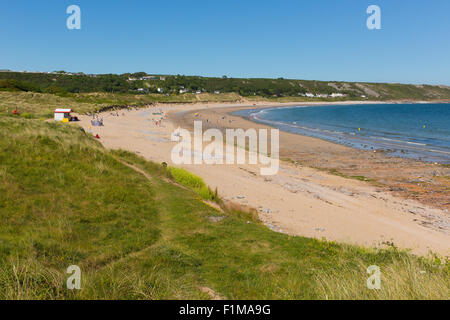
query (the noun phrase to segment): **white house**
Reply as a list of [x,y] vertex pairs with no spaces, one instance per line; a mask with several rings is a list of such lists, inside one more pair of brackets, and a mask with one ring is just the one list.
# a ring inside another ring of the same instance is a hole
[[144,77],[143,77],[139,80],[153,80],[159,78],[156,76],[146,76]]
[[[67,122],[70,121],[71,117],[71,113],[74,111],[71,109],[55,109],[54,112],[54,120],[57,121]],[[66,119],[68,120],[65,120]]]
[[312,93],[306,93],[305,96],[308,97],[314,97],[314,94]]
[[344,94],[340,93],[332,93],[331,96],[333,98],[342,97],[346,96]]

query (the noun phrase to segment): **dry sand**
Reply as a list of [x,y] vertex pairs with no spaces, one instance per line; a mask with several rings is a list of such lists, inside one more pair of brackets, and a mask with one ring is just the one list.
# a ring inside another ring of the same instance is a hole
[[[293,235],[312,237],[373,247],[381,247],[392,244],[402,248],[407,248],[418,254],[427,254],[430,250],[448,257],[450,251],[450,222],[445,201],[432,206],[426,197],[419,199],[405,199],[406,194],[391,192],[385,187],[375,186],[367,182],[337,176],[316,168],[340,168],[347,174],[361,171],[376,172],[382,176],[404,176],[409,174],[412,164],[423,175],[432,170],[442,170],[427,164],[401,159],[395,159],[354,149],[313,138],[285,133],[280,133],[280,158],[301,159],[301,165],[292,161],[282,161],[277,176],[260,176],[260,165],[181,165],[202,178],[212,189],[217,188],[222,199],[257,209],[261,220],[273,230]],[[194,118],[205,120],[204,127],[239,127],[244,129],[250,127],[258,128],[264,126],[227,114],[237,108],[248,108],[249,105],[199,104],[195,105],[160,105],[133,111],[118,111],[119,116],[114,116],[109,112],[102,113],[105,127],[92,127],[91,132],[100,136],[100,141],[108,148],[129,150],[155,162],[167,162],[171,166],[171,150],[176,143],[171,141],[172,132],[180,125],[191,130]],[[79,116],[83,127],[89,131],[90,116]],[[164,118],[161,126],[156,126],[154,120]],[[255,106],[268,106],[268,103],[260,103]],[[164,115],[153,115],[160,110]],[[398,172],[406,168],[402,175]],[[448,196],[448,190],[443,195]]]

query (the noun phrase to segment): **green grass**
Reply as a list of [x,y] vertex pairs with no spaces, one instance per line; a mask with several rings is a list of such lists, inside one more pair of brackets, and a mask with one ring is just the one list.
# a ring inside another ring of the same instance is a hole
[[190,188],[200,195],[203,199],[208,200],[215,200],[217,197],[217,192],[212,192],[211,190],[200,177],[194,175],[185,169],[173,167],[168,167],[168,171],[175,181],[186,187]]
[[[211,288],[219,296],[232,299],[447,299],[450,293],[449,264],[437,258],[420,258],[395,249],[375,250],[277,233],[233,210],[218,211],[203,202],[196,191],[205,185],[188,173],[166,168],[124,151],[107,152],[98,142],[75,127],[35,120],[6,118],[0,117],[0,299],[210,299],[202,288]],[[80,266],[82,273],[82,290],[73,292],[65,288],[67,267],[74,264]],[[366,289],[366,267],[376,264],[382,269],[382,290],[374,291]],[[169,180],[170,176],[192,189],[180,187]],[[139,172],[125,164],[132,164]]]
[[76,112],[81,114],[89,112],[94,112],[110,106],[121,106],[134,105],[140,107],[155,103],[184,103],[207,102],[235,102],[240,100],[239,95],[232,93],[226,93],[217,95],[209,94],[193,95],[195,94],[173,95],[168,96],[156,94],[139,95],[125,94],[95,93],[73,94],[69,93],[62,95],[49,94],[29,92],[16,92],[0,91],[0,115],[12,115],[13,111],[17,108],[22,117],[31,118],[51,118],[53,115],[53,110],[57,108],[71,108]]

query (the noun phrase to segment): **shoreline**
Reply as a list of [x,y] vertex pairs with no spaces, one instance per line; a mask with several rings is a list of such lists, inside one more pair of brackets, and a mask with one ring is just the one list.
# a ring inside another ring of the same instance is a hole
[[[398,138],[404,141],[392,140],[382,137],[370,139],[364,138],[358,140],[354,134],[351,138],[346,134],[347,138],[324,134],[322,137],[313,131],[321,127],[309,127],[303,123],[301,127],[297,127],[294,121],[294,125],[281,121],[281,122],[268,119],[262,119],[257,116],[258,111],[265,110],[277,110],[285,108],[309,108],[312,106],[304,105],[290,107],[256,108],[228,112],[228,115],[232,115],[240,117],[253,123],[257,123],[265,125],[284,132],[292,133],[303,136],[314,137],[329,142],[365,151],[381,152],[386,153],[389,157],[394,157],[410,159],[430,164],[435,163],[443,165],[450,165],[450,158],[443,154],[450,154],[449,152],[442,150],[438,150],[440,146],[426,145],[418,142],[410,141],[408,137]],[[428,146],[428,149],[424,148],[421,149],[416,146]],[[403,142],[404,145],[392,143],[392,142]],[[363,104],[351,105],[344,106],[363,106]],[[323,107],[334,106],[332,105],[319,105]],[[389,102],[388,105],[396,105]],[[447,105],[450,107],[450,103],[444,103]],[[341,130],[332,128],[331,130]],[[246,113],[235,114],[240,112]],[[257,113],[252,113],[253,110]]]
[[[336,174],[349,177],[357,177],[385,187],[389,191],[396,195],[404,198],[417,200],[431,206],[450,212],[450,194],[444,190],[450,190],[450,181],[441,179],[436,182],[434,178],[438,176],[450,177],[450,166],[443,164],[437,164],[410,158],[405,158],[386,154],[382,152],[375,153],[315,137],[280,130],[280,160],[296,163],[320,170],[332,171]],[[184,128],[193,129],[193,120],[210,120],[214,125],[209,127],[216,127],[222,130],[226,128],[241,128],[245,130],[250,128],[261,129],[276,128],[268,124],[253,121],[239,115],[232,115],[236,111],[268,108],[297,106],[290,104],[238,105],[216,106],[184,111],[175,115],[169,115],[171,121]],[[378,101],[368,101],[364,103],[352,101],[348,102],[337,102],[333,104],[312,102],[307,106],[340,105],[378,104]],[[224,116],[234,120],[224,125],[216,121]],[[392,164],[400,171],[393,177],[391,168],[385,168]],[[333,157],[318,158],[328,153],[332,153]],[[383,172],[377,173],[371,172],[370,168]],[[199,117],[194,117],[193,114],[200,112]],[[352,157],[355,161],[347,161]],[[358,167],[365,167],[359,171]],[[394,102],[385,102],[389,104]]]
[[[296,143],[290,147],[302,147],[300,155],[307,156],[301,164],[292,157],[292,161],[281,161],[279,174],[275,176],[265,177],[259,175],[258,165],[184,165],[180,166],[201,177],[212,189],[217,188],[220,196],[226,202],[232,202],[243,207],[256,208],[261,221],[274,231],[294,235],[373,247],[385,247],[393,244],[401,248],[411,248],[416,254],[427,254],[430,250],[445,256],[449,255],[450,224],[448,214],[441,208],[418,202],[417,199],[408,199],[373,183],[330,172],[329,168],[337,165],[344,156],[348,156],[350,148],[314,138],[294,134],[280,133],[281,146],[280,151],[282,157],[289,151],[289,135],[294,135]],[[105,127],[93,128],[92,134],[99,134],[101,143],[107,148],[129,150],[157,163],[166,162],[171,166],[170,153],[175,143],[170,140],[172,132],[179,126],[188,129],[192,126],[194,118],[204,120],[208,117],[215,127],[255,127],[255,123],[237,117],[228,115],[227,111],[234,111],[238,108],[248,109],[250,104],[218,104],[174,105],[155,105],[148,108],[124,112],[119,117],[104,113]],[[90,118],[86,116],[81,116],[81,125],[87,130],[89,126]],[[273,107],[274,103],[254,104],[249,107]],[[227,121],[233,119],[232,123],[213,123],[215,119],[220,120],[225,115]],[[154,119],[165,118],[162,126],[155,126]],[[398,172],[397,168],[390,166],[389,173]],[[403,160],[396,165],[406,165]],[[193,115],[200,111],[199,118]],[[154,115],[161,111],[163,115]]]

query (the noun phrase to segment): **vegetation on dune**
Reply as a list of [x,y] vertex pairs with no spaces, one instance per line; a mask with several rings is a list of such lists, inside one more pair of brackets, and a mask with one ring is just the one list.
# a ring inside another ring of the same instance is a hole
[[186,187],[190,188],[199,194],[203,199],[208,200],[213,200],[217,198],[217,192],[213,193],[211,190],[200,177],[194,175],[185,169],[173,167],[169,167],[168,170],[169,174],[173,177],[175,181]]
[[234,94],[226,94],[218,95],[204,94],[197,96],[190,94],[183,95],[165,96],[150,94],[146,95],[126,94],[97,93],[71,94],[60,95],[31,92],[4,92],[0,91],[0,115],[11,115],[16,108],[21,116],[39,118],[49,118],[53,116],[53,110],[61,107],[74,109],[78,113],[95,112],[111,106],[120,106],[118,107],[133,106],[140,107],[156,103],[184,103],[207,102],[236,102],[241,98]]
[[104,106],[110,105],[111,101],[88,101],[89,98],[84,101],[75,97],[62,97],[57,95],[28,92],[0,92],[0,114],[7,115],[11,115],[16,108],[21,116],[26,116],[49,118],[53,116],[54,109],[59,108],[72,108],[80,113],[91,112],[99,109]]
[[[75,126],[18,118],[0,117],[0,299],[210,299],[213,291],[216,297],[234,299],[291,299],[428,298],[447,299],[450,293],[449,266],[438,259],[423,259],[395,249],[374,250],[276,233],[259,223],[231,210],[220,212],[204,203],[195,192],[170,182],[170,177],[195,190],[205,185],[186,172],[166,168],[124,151],[107,151],[94,139]],[[382,290],[368,290],[366,286],[366,267],[377,264],[382,270]],[[82,289],[77,291],[66,290],[67,267],[77,264],[82,269]]]

